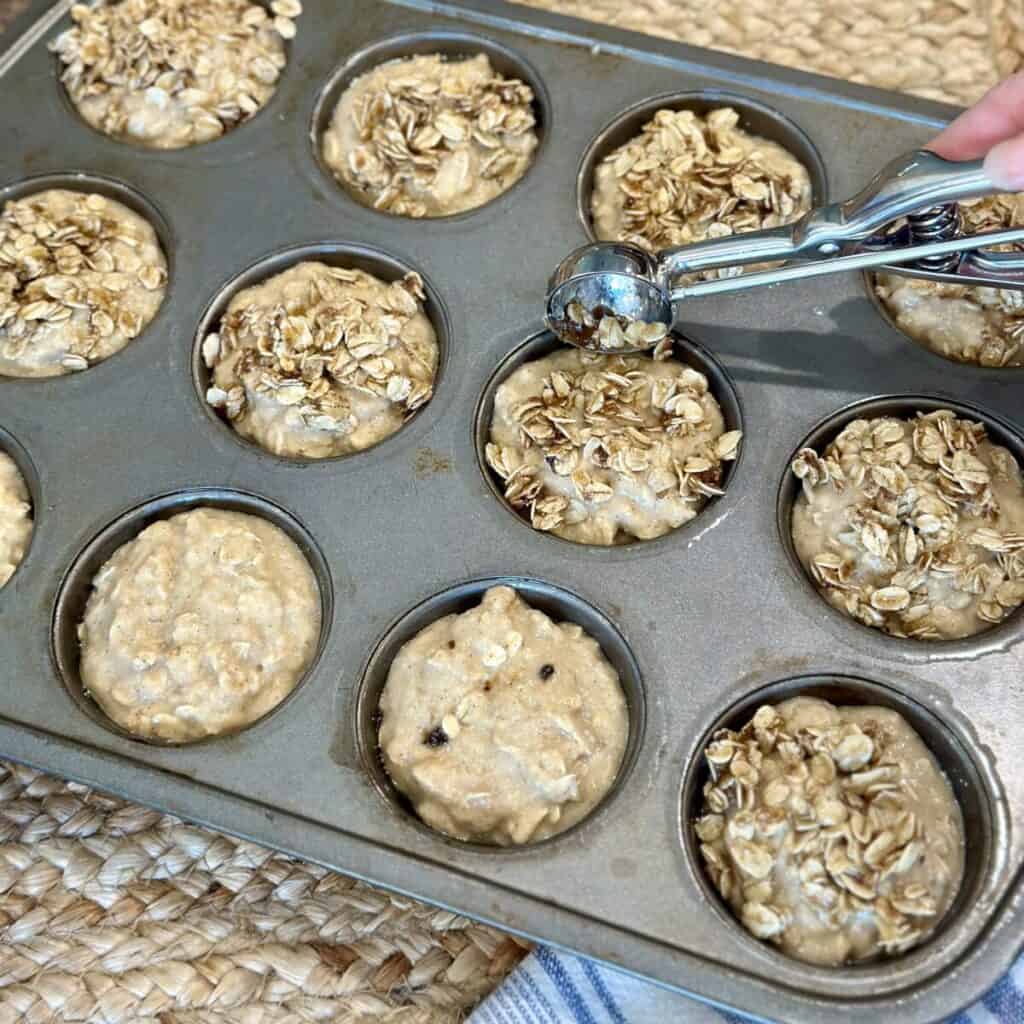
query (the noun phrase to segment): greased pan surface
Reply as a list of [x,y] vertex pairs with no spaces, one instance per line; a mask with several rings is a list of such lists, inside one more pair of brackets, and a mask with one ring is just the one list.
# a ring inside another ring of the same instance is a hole
[[[22,464],[33,492],[37,530],[28,556],[0,597],[0,752],[612,963],[702,998],[787,1022],[881,1018],[892,1022],[937,1020],[976,997],[1005,970],[1021,943],[1024,783],[1023,617],[967,642],[921,646],[893,641],[832,614],[793,566],[779,526],[789,459],[806,436],[828,437],[829,419],[852,403],[874,399],[893,409],[909,395],[968,408],[1014,445],[1024,428],[1023,373],[954,366],[891,329],[854,275],[692,303],[680,310],[681,352],[705,367],[747,435],[725,495],[684,528],[654,542],[593,550],[530,531],[503,505],[481,467],[477,424],[514,349],[538,340],[545,280],[559,259],[588,237],[578,211],[578,172],[591,144],[631,108],[665,94],[704,92],[711,103],[748,101],[762,131],[800,132],[820,158],[819,190],[834,198],[851,193],[891,156],[928,140],[951,108],[484,0],[458,5],[307,1],[277,93],[262,112],[220,141],[162,153],[114,142],[86,127],[64,98],[48,43],[68,19],[40,4],[15,28],[28,31],[0,61],[0,200],[41,185],[67,185],[138,197],[157,218],[172,270],[164,306],[142,336],[116,356],[80,375],[43,381],[0,379],[0,445]],[[700,876],[683,829],[699,779],[695,759],[709,730],[770,685],[774,697],[802,689],[899,707],[924,734],[951,777],[966,813],[971,864],[962,895],[939,933],[901,959],[837,971],[809,968],[756,943],[725,917]],[[529,849],[497,850],[452,843],[415,822],[374,769],[369,716],[384,654],[433,615],[467,606],[488,580],[520,580],[531,601],[596,633],[624,676],[635,719],[626,772],[598,812],[567,834]],[[303,540],[330,595],[320,658],[291,701],[243,733],[188,748],[138,743],[108,728],[76,691],[72,617],[89,579],[77,564],[129,529],[199,501],[265,511]],[[400,432],[366,453],[310,465],[276,458],[244,443],[206,408],[194,345],[201,323],[232,281],[260,262],[284,267],[292,250],[422,271],[444,347],[435,398]],[[533,168],[507,195],[476,211],[434,222],[397,219],[357,205],[324,173],[310,140],[321,92],[367,50],[465,53],[478,45],[538,86],[543,141]]]

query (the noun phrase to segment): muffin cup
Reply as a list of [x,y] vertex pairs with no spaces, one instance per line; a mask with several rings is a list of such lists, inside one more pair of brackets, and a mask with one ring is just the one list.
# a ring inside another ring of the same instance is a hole
[[[798,963],[801,970],[826,976],[839,972],[867,972],[881,964],[908,960],[923,961],[954,932],[987,887],[996,862],[996,798],[968,750],[968,742],[934,711],[893,687],[850,676],[810,675],[790,678],[766,685],[740,698],[719,715],[703,736],[696,756],[690,761],[683,778],[681,792],[681,838],[691,875],[721,922],[749,949],[789,967]],[[694,826],[703,809],[703,787],[710,775],[703,753],[718,729],[738,730],[748,723],[762,704],[776,704],[795,696],[816,697],[838,706],[879,706],[898,712],[917,733],[935,758],[951,786],[962,813],[965,845],[964,872],[958,892],[947,913],[921,944],[896,957],[882,957],[837,967],[823,967],[802,963],[748,933],[713,884],[704,867]]]
[[779,538],[793,568],[826,608],[836,626],[842,624],[857,635],[876,634],[895,649],[907,652],[932,652],[937,656],[977,651],[1018,633],[1024,618],[1024,606],[1018,608],[1002,621],[969,637],[955,640],[924,640],[891,636],[883,630],[865,625],[831,605],[823,596],[798,556],[792,536],[792,517],[794,505],[801,491],[801,484],[789,467],[800,449],[811,448],[820,454],[853,420],[891,416],[909,420],[919,412],[926,413],[949,408],[959,417],[983,423],[992,443],[1008,448],[1024,469],[1024,440],[1013,427],[994,415],[976,406],[935,396],[895,395],[863,400],[844,407],[819,422],[803,439],[788,459],[777,495],[776,513]]
[[317,165],[332,188],[363,207],[392,219],[407,219],[399,215],[377,210],[352,193],[334,174],[322,157],[323,137],[329,126],[336,107],[346,89],[358,78],[384,63],[408,57],[439,54],[451,61],[471,58],[479,54],[486,55],[495,71],[507,78],[518,78],[531,88],[534,95],[533,110],[538,143],[525,172],[512,186],[493,199],[477,207],[457,213],[423,219],[426,224],[456,221],[472,216],[513,192],[531,175],[543,152],[551,126],[551,102],[545,85],[538,72],[512,49],[486,37],[462,32],[437,31],[405,34],[384,39],[356,51],[335,69],[321,88],[314,107],[309,135]]
[[[418,830],[461,849],[505,854],[545,848],[591,826],[623,788],[635,764],[644,736],[646,716],[646,700],[639,667],[627,641],[604,613],[570,590],[539,580],[512,575],[466,581],[431,596],[397,618],[378,640],[364,666],[355,701],[355,745],[367,776],[390,810],[407,818]],[[629,722],[626,748],[613,786],[585,818],[561,832],[541,840],[516,846],[506,846],[459,840],[432,828],[419,818],[407,797],[398,790],[384,766],[378,741],[380,699],[393,662],[402,646],[430,624],[448,615],[462,613],[478,606],[487,589],[498,586],[513,587],[528,605],[545,613],[556,622],[575,622],[598,642],[604,655],[617,672],[626,702]]]
[[577,173],[576,190],[578,216],[585,232],[591,241],[599,240],[594,230],[592,214],[592,195],[596,168],[605,157],[640,134],[644,127],[660,109],[691,110],[702,116],[722,107],[732,107],[740,115],[739,125],[744,131],[778,143],[805,167],[810,177],[813,207],[824,204],[828,198],[828,184],[824,162],[810,137],[791,120],[770,106],[754,99],[722,90],[707,89],[702,91],[670,93],[650,98],[627,108],[601,130],[585,150]]
[[[120,515],[84,546],[74,560],[59,586],[52,617],[51,634],[51,652],[56,669],[65,688],[80,710],[112,733],[138,742],[167,747],[195,746],[214,742],[250,729],[284,710],[315,672],[328,638],[333,612],[333,589],[328,565],[315,540],[293,516],[272,502],[250,493],[222,488],[197,488],[156,497]],[[313,657],[293,689],[280,703],[258,719],[239,729],[195,740],[179,742],[135,735],[114,722],[88,693],[80,674],[80,644],[78,633],[93,586],[95,575],[123,545],[133,540],[150,524],[202,506],[254,515],[278,527],[297,545],[313,571],[319,592],[321,619],[319,638]]]
[[[693,519],[659,537],[648,540],[633,539],[609,546],[584,544],[562,538],[554,534],[534,529],[527,517],[506,500],[500,478],[487,463],[485,453],[490,437],[495,395],[502,383],[524,364],[550,355],[565,348],[550,331],[542,331],[530,337],[511,351],[499,364],[485,384],[474,414],[474,438],[478,464],[490,491],[518,522],[534,534],[568,545],[577,550],[608,551],[646,551],[652,546],[689,532],[721,497],[711,497]],[[738,394],[729,375],[722,365],[702,346],[678,333],[673,333],[673,358],[699,371],[708,378],[710,392],[721,408],[726,431],[743,430],[743,416]],[[722,462],[723,472],[721,488],[726,491],[739,472],[745,445],[741,442],[738,458]]]

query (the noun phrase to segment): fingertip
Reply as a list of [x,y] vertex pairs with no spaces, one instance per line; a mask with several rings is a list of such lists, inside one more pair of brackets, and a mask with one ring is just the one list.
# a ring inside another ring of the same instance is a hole
[[985,159],[984,168],[995,187],[1011,192],[1024,191],[1024,135],[998,143],[990,150]]

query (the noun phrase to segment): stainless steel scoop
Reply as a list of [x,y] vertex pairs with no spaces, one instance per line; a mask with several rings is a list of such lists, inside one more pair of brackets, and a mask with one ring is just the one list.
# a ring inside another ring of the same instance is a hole
[[[1024,227],[964,236],[956,202],[1003,192],[992,184],[980,161],[950,162],[924,149],[899,157],[886,166],[862,191],[847,201],[813,209],[793,224],[667,249],[654,256],[633,245],[616,242],[593,242],[574,251],[558,266],[549,283],[545,318],[551,330],[567,343],[598,350],[625,352],[648,349],[672,327],[674,302],[845,271],[878,268],[887,272],[960,284],[1024,289],[1024,253],[975,251],[1013,242],[1024,242]],[[708,280],[692,279],[701,272],[735,268],[736,274]],[[741,274],[744,265],[781,262],[783,267]]]

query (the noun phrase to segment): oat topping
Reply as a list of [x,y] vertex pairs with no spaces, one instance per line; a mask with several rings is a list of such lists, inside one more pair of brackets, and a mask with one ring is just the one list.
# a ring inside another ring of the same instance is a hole
[[941,410],[906,420],[888,417],[855,420],[820,454],[809,448],[801,450],[791,466],[803,487],[793,509],[792,530],[797,553],[817,586],[833,605],[867,625],[895,636],[931,640],[967,637],[1000,622],[1024,602],[1024,484],[1017,461],[1007,449],[990,443],[983,425],[957,417],[951,410]]
[[722,494],[723,463],[738,457],[740,431],[726,431],[721,411],[702,373],[671,358],[671,339],[664,339],[653,357],[594,354],[572,348],[523,364],[497,390],[486,461],[504,483],[506,500],[529,516],[532,526],[576,542],[605,545],[659,536],[694,518],[710,497]]
[[830,965],[905,952],[928,935],[954,900],[963,872],[963,819],[949,784],[920,738],[897,712],[878,707],[837,707],[816,698],[797,697],[774,707],[764,704],[740,731],[718,730],[704,753],[710,773],[701,817],[694,824],[705,866],[714,884],[750,933],[801,960]]
[[111,356],[140,334],[158,310],[166,290],[167,264],[152,226],[125,205],[99,195],[52,188],[6,203],[0,216],[0,374],[23,377],[54,376],[85,369]]
[[655,346],[666,339],[669,333],[669,325],[659,322],[647,322],[616,313],[610,309],[600,306],[588,309],[579,299],[574,299],[565,304],[566,319],[554,325],[563,340],[571,340],[581,347],[597,351],[609,352],[629,348],[643,349]]
[[4,452],[0,451],[0,589],[7,583],[25,556],[33,530],[32,507],[28,488],[14,460]]
[[[986,287],[968,287],[880,273],[874,277],[875,291],[898,327],[933,351],[951,360],[991,367],[1024,367],[1024,291]],[[960,203],[965,233],[971,234],[1024,226],[1024,194],[1008,194]],[[996,246],[997,251],[1024,251],[1024,245]]]
[[[806,167],[779,145],[740,129],[738,112],[726,106],[702,116],[690,110],[660,109],[637,136],[605,157],[596,168],[591,206],[597,238],[624,241],[653,250],[787,224],[801,217],[811,206],[811,182]],[[739,272],[739,267],[710,272],[720,276]]]
[[440,55],[424,55],[390,61],[355,79],[342,95],[323,139],[323,158],[336,177],[360,202],[391,213],[415,218],[444,216],[475,208],[502,194],[525,174],[537,145],[532,89],[521,81],[504,77],[493,69],[486,54],[463,60],[447,61]]
[[415,272],[388,284],[363,271],[305,261],[235,295],[216,332],[203,339],[202,356],[213,374],[206,401],[223,412],[238,432],[278,454],[318,458],[347,454],[369,447],[394,432],[431,397],[438,360],[437,337],[422,307],[425,297],[422,280]]
[[295,19],[301,12],[300,0],[273,0],[268,8],[247,0],[98,0],[92,5],[77,3],[70,10],[75,27],[64,32],[50,45],[65,66],[61,77],[71,99],[87,123],[105,134],[156,148],[178,148],[216,139],[256,113],[272,96],[286,59],[283,40],[295,36]]

